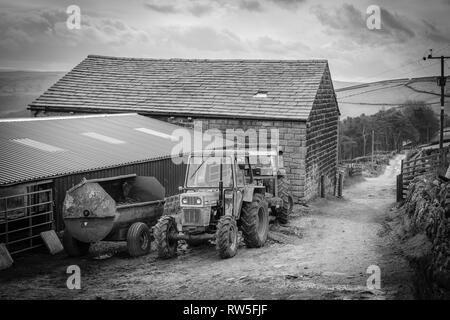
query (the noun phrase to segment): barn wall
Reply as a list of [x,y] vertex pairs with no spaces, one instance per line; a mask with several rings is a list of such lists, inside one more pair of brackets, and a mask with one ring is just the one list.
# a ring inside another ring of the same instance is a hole
[[[252,120],[240,119],[228,119],[218,118],[214,119],[208,118],[195,118],[203,123],[203,131],[210,129],[219,129],[225,135],[227,129],[242,129],[244,132],[249,129],[255,129],[258,133],[260,129],[267,129],[268,141],[270,141],[270,129],[279,129],[279,143],[283,151],[284,164],[286,168],[287,174],[291,182],[292,192],[296,202],[304,198],[305,175],[306,137],[306,122],[290,121]],[[194,119],[181,117],[159,117],[160,120],[168,121],[177,125],[192,127]]]
[[307,151],[306,158],[306,171],[305,200],[309,200],[321,194],[321,180],[324,184],[323,188],[326,194],[334,194],[335,181],[336,177],[337,160],[338,132],[339,112],[329,71],[327,70],[324,74],[311,112],[308,120],[306,138],[306,147]]
[[62,217],[62,206],[65,196],[66,191],[81,181],[84,177],[88,179],[111,177],[116,176],[130,174],[136,174],[142,176],[155,176],[165,188],[166,196],[169,196],[178,193],[178,186],[182,185],[184,181],[186,166],[182,164],[177,165],[170,159],[165,159],[141,163],[123,166],[107,169],[89,172],[71,175],[55,178],[54,183],[55,221],[56,230],[62,230],[64,227]]

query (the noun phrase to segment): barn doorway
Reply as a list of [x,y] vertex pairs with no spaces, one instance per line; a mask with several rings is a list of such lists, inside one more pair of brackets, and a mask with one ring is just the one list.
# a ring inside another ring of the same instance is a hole
[[325,177],[326,176],[322,175],[320,177],[320,191],[319,193],[321,198],[324,198],[325,196]]

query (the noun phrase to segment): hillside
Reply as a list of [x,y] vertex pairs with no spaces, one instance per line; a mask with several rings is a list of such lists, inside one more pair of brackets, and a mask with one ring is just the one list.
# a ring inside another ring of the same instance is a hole
[[0,118],[23,117],[27,117],[31,114],[26,109],[28,104],[46,90],[60,78],[64,75],[64,72],[48,72],[26,71],[0,71]]
[[[336,90],[337,97],[342,116],[341,118],[358,116],[363,113],[367,115],[373,114],[384,108],[388,108],[397,106],[409,100],[423,101],[431,106],[435,112],[439,112],[440,108],[440,87],[437,86],[435,77],[427,77],[425,78],[399,79],[382,81],[351,86],[338,88]],[[450,105],[450,86],[446,86],[446,94],[449,98],[446,98],[446,106]],[[450,114],[450,110],[445,111]]]
[[351,87],[364,84],[365,83],[355,82],[349,82],[345,81],[333,80],[333,85],[335,90],[341,89],[344,88]]

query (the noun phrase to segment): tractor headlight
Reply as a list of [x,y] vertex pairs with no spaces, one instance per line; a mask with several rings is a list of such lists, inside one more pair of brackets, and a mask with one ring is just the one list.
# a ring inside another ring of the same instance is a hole
[[197,198],[196,200],[196,204],[199,205],[203,204],[202,203],[202,202],[201,198]]
[[187,204],[188,203],[188,199],[185,197],[183,197],[182,200],[182,204]]

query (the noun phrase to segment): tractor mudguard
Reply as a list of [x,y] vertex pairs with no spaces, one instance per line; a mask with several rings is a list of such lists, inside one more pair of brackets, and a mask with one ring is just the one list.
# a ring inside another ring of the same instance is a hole
[[244,202],[252,202],[253,200],[254,188],[255,190],[254,186],[244,186],[243,199]]

